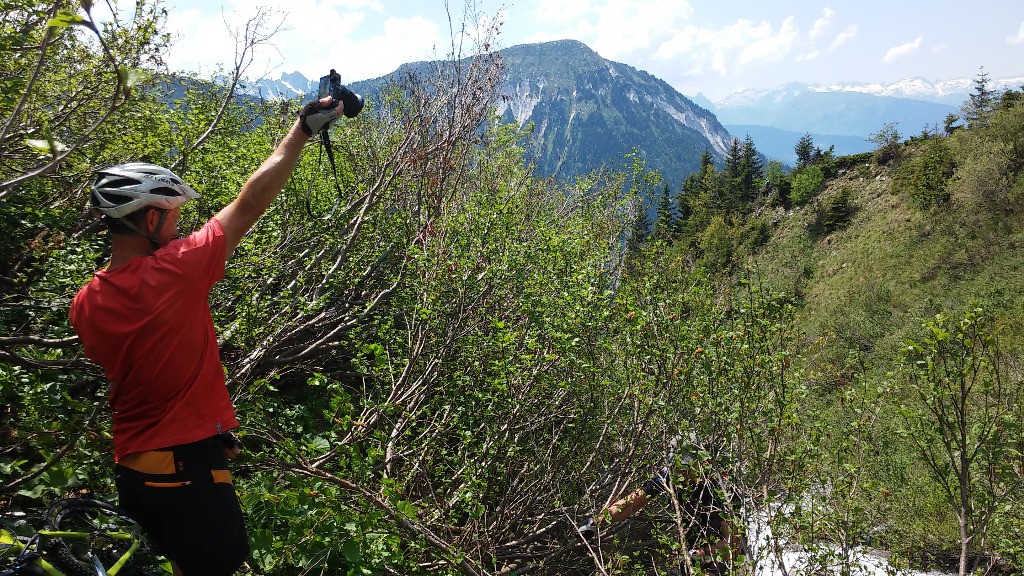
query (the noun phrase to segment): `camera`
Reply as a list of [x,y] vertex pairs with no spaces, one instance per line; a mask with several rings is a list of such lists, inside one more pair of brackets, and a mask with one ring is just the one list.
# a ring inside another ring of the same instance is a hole
[[330,74],[320,78],[318,94],[318,98],[329,95],[333,98],[334,102],[342,101],[344,104],[344,115],[348,118],[353,118],[359,114],[364,105],[364,98],[359,94],[354,93],[341,83],[339,74],[332,68]]

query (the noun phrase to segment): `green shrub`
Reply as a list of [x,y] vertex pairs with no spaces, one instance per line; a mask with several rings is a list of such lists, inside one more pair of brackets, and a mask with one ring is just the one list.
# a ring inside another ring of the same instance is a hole
[[874,153],[872,152],[865,152],[863,153],[841,156],[835,158],[834,165],[837,170],[851,169],[855,167],[861,167],[872,160]]
[[900,159],[903,151],[900,143],[902,137],[898,130],[897,123],[887,123],[877,132],[869,135],[868,141],[875,143],[878,147],[874,153],[875,162],[879,165],[885,165],[895,160]]
[[836,194],[825,199],[818,207],[811,224],[811,230],[815,235],[822,236],[829,234],[846,226],[850,221],[855,211],[851,201],[851,194],[849,188],[844,187]]
[[913,203],[921,207],[926,208],[946,203],[950,199],[947,185],[955,170],[956,165],[951,151],[945,139],[931,139],[924,142],[918,152],[906,160],[895,172],[895,182],[899,190],[904,191],[909,195]]
[[772,226],[765,218],[757,216],[753,216],[748,218],[745,224],[739,231],[736,243],[736,252],[738,256],[743,257],[751,255],[759,248],[767,243],[771,237],[772,231]]
[[701,235],[699,245],[702,253],[701,262],[706,271],[715,272],[727,269],[732,260],[733,250],[733,230],[724,220],[722,216],[716,215]]
[[825,176],[821,169],[816,166],[810,166],[795,173],[792,180],[792,187],[790,195],[790,199],[795,205],[803,205],[824,188],[825,182]]

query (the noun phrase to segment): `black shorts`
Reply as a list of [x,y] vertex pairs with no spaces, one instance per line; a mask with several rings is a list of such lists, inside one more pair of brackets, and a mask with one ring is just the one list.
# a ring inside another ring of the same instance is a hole
[[230,475],[221,440],[216,436],[202,441],[126,456],[114,468],[120,506],[142,526],[151,542],[159,552],[176,563],[185,575],[231,575],[242,565],[250,551],[243,517]]

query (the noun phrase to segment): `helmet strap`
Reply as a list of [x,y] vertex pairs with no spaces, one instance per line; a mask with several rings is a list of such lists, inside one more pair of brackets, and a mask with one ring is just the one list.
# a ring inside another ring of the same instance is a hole
[[156,208],[150,208],[158,211],[160,214],[156,227],[156,232],[152,234],[145,232],[141,228],[128,218],[123,218],[119,219],[120,223],[128,228],[138,235],[149,241],[154,251],[160,248],[159,239],[158,235],[167,215],[167,210]]

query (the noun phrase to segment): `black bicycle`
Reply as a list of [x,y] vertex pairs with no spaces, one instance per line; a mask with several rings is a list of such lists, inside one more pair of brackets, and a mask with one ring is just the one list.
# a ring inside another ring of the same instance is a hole
[[19,536],[0,527],[0,576],[159,576],[172,574],[170,562],[155,553],[149,546],[138,524],[118,508],[102,501],[87,499],[63,499],[53,503],[46,512],[44,528],[29,536]]

